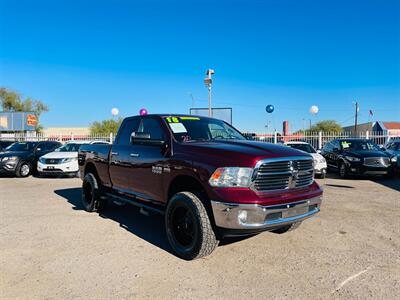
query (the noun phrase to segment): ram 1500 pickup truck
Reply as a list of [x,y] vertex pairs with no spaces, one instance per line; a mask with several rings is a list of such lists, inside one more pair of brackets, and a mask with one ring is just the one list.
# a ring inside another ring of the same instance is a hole
[[223,121],[211,118],[183,115],[146,115],[130,117],[123,120],[113,145],[84,145],[80,147],[78,159],[82,180],[82,202],[85,209],[90,212],[100,211],[106,207],[107,203],[122,202],[138,206],[141,212],[148,215],[152,212],[164,215],[167,238],[176,255],[187,260],[199,258],[210,254],[216,247],[222,238],[229,236],[251,235],[264,231],[283,233],[296,228],[304,220],[319,212],[322,198],[322,190],[314,180],[313,159],[309,154],[287,147],[267,143],[246,140],[236,129]]

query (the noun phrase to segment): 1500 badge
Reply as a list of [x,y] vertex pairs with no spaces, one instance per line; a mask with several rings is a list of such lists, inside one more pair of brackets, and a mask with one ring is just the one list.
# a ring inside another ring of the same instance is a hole
[[152,166],[152,173],[158,174],[162,174],[163,172],[168,173],[172,172],[171,171],[171,170],[169,166],[164,167],[160,166]]
[[163,168],[160,166],[152,166],[152,173],[158,174],[162,174]]

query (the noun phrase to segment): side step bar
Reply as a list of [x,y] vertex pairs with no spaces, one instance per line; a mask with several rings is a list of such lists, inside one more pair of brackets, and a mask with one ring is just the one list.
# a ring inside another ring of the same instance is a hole
[[128,199],[124,197],[121,197],[117,195],[110,193],[106,193],[106,194],[109,198],[114,199],[117,201],[126,203],[140,208],[140,213],[141,213],[147,216],[149,211],[155,213],[159,214],[164,215],[164,210],[153,207],[140,202],[136,201],[132,199]]

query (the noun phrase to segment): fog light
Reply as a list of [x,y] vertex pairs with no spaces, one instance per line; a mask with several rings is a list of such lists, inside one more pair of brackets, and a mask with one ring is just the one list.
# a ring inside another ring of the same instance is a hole
[[352,173],[353,172],[356,172],[356,169],[355,168],[351,168]]
[[246,223],[247,219],[247,211],[243,210],[240,210],[238,214],[238,219],[239,223]]

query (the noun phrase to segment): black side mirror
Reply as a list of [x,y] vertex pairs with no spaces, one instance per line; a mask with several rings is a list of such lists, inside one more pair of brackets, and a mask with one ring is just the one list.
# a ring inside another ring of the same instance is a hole
[[151,139],[151,137],[149,133],[141,132],[132,132],[131,137],[131,144],[137,144],[155,146],[162,146],[166,143],[165,142],[164,140]]

